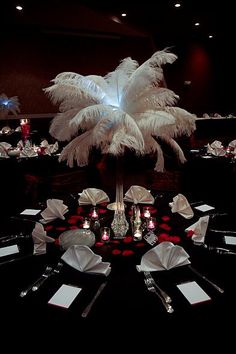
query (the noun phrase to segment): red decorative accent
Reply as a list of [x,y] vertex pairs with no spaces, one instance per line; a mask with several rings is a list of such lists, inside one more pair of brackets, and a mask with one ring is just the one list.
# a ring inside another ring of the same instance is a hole
[[194,231],[193,230],[189,230],[186,235],[188,237],[192,237],[194,233]]
[[78,213],[76,214],[79,214],[83,212],[83,208],[82,207],[78,207],[76,212]]
[[169,235],[165,233],[161,233],[158,237],[158,241],[161,242],[167,241],[169,239]]
[[55,239],[55,245],[59,246],[60,245],[59,240],[60,239]]
[[151,214],[153,214],[157,213],[157,209],[155,207],[151,206],[150,205],[150,209],[149,209]]
[[114,249],[112,252],[113,255],[120,255],[121,253],[121,251],[117,249]]
[[56,230],[59,231],[64,231],[68,228],[64,227],[57,227]]
[[51,225],[46,225],[45,227],[44,225],[44,230],[47,231],[49,231],[53,229],[53,226]]
[[126,236],[123,241],[125,243],[131,243],[133,239],[131,236]]
[[102,242],[96,242],[95,245],[96,247],[100,247],[104,245],[104,243]]
[[73,224],[75,225],[77,223],[78,219],[72,217],[67,220],[68,224],[74,225]]
[[137,242],[135,246],[139,248],[140,246],[140,248],[145,246],[147,245],[143,242]]
[[172,228],[168,225],[169,224],[163,223],[159,225],[159,227],[166,231],[170,231],[171,229]]
[[165,222],[166,222],[170,220],[170,217],[166,215],[164,216],[162,216],[161,219]]
[[169,236],[169,241],[173,243],[180,243],[181,239],[179,236]]
[[122,252],[122,256],[130,256],[134,254],[135,253],[131,250],[125,250]]
[[111,240],[110,243],[115,244],[119,244],[121,242],[117,240]]
[[73,230],[74,229],[78,229],[80,227],[73,225],[75,226],[70,226],[69,229]]
[[99,214],[104,214],[108,212],[106,211],[108,210],[99,208],[98,210]]

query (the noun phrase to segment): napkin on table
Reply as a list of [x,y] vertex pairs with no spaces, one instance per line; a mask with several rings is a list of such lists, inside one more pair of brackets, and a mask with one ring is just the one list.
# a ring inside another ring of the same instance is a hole
[[207,153],[209,153],[216,156],[224,156],[226,153],[225,149],[224,148],[224,147],[220,141],[216,140],[211,144],[207,143]]
[[129,188],[129,189],[125,194],[124,199],[124,201],[131,202],[132,202],[135,204],[141,203],[150,204],[154,204],[154,198],[149,191],[145,188],[141,186],[135,185],[134,185]]
[[46,252],[46,243],[49,242],[51,243],[55,241],[53,238],[49,237],[44,229],[42,224],[36,221],[35,226],[32,232],[32,236],[34,245],[34,254],[38,255],[47,253]]
[[175,245],[168,241],[166,241],[159,244],[144,254],[141,259],[141,264],[136,266],[138,271],[150,271],[148,272],[157,271],[168,270],[172,268],[190,264],[189,257],[188,253],[179,245]]
[[172,213],[174,213],[176,212],[183,216],[184,218],[189,219],[193,217],[194,213],[187,199],[184,195],[180,194],[178,194],[173,198],[173,202],[169,203],[169,205],[171,208]]
[[84,245],[71,245],[62,256],[61,259],[74,268],[81,272],[98,274],[102,274],[108,276],[111,270],[110,262],[103,262],[101,256],[95,254],[88,246]]
[[89,205],[91,204],[95,206],[98,204],[110,201],[108,196],[103,190],[95,188],[88,188],[84,190],[83,190],[79,198],[79,205]]
[[185,231],[193,231],[192,240],[197,243],[204,243],[205,239],[205,237],[209,221],[209,215],[201,217],[200,217],[198,221],[187,228],[186,227]]
[[58,199],[48,199],[47,202],[47,207],[42,213],[41,211],[41,216],[44,218],[40,220],[40,222],[45,223],[47,223],[59,218],[63,220],[65,219],[64,214],[68,211],[68,207],[64,204],[63,205],[63,201]]

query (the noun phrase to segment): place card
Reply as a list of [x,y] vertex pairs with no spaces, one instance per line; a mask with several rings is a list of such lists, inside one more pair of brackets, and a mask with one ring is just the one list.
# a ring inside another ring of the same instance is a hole
[[21,215],[36,215],[42,210],[34,209],[26,209],[19,214]]
[[177,285],[178,288],[189,302],[191,304],[195,304],[211,300],[211,299],[208,295],[195,281],[190,281],[192,282],[188,282],[180,284]]
[[48,304],[49,304],[65,308],[69,308],[69,307],[76,297],[80,292],[83,289],[74,286],[63,284],[52,297],[48,302]]
[[236,245],[236,237],[234,236],[226,236],[225,234],[224,239],[225,243],[229,245]]
[[148,232],[143,238],[151,245],[155,245],[157,243],[158,239],[158,237],[152,232]]
[[7,256],[12,254],[19,253],[19,249],[17,245],[13,245],[9,246],[0,248],[0,257]]
[[194,209],[196,209],[200,211],[205,212],[212,210],[213,210],[216,208],[206,204],[202,204],[202,205],[194,207]]

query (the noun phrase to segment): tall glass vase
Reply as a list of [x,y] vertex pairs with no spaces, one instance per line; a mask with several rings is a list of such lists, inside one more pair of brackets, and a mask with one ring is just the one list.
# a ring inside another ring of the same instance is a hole
[[125,236],[128,230],[129,226],[128,222],[126,218],[124,205],[123,196],[123,168],[122,163],[119,158],[118,160],[117,158],[116,165],[116,193],[115,210],[114,217],[111,226],[112,229],[114,234],[114,239],[123,239]]

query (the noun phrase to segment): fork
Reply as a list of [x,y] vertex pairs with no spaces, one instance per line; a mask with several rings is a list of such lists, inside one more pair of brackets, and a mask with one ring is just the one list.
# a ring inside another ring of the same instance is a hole
[[160,294],[167,303],[171,303],[172,301],[171,297],[163,290],[160,288],[153,278],[151,274],[151,273],[146,271],[145,273],[144,271],[144,275],[147,281],[148,281],[150,285],[154,286],[158,290]]
[[173,307],[163,299],[163,297],[158,293],[153,285],[151,285],[146,279],[144,280],[146,287],[147,285],[147,289],[151,292],[157,295],[161,301],[163,305],[168,313],[173,313],[174,311]]
[[44,272],[40,277],[39,279],[38,279],[33,283],[25,289],[21,291],[20,296],[21,297],[23,297],[27,295],[30,290],[33,290],[33,287],[42,279],[46,279],[52,271],[52,267],[48,266],[47,266]]
[[33,286],[32,289],[33,292],[38,290],[41,285],[52,275],[58,274],[61,270],[63,266],[63,263],[59,262],[58,263],[54,269],[51,268],[51,271],[47,272],[47,273],[45,272]]

